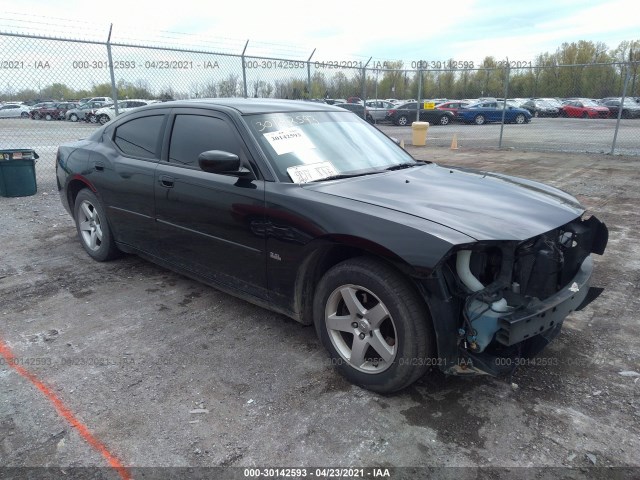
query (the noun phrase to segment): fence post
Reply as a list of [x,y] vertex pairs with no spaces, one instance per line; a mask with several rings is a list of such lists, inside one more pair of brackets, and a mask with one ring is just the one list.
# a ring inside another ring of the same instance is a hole
[[246,72],[245,57],[245,53],[248,46],[249,40],[247,40],[241,55],[242,66],[243,82],[243,97],[247,99],[247,91],[248,93],[247,85]]
[[418,70],[418,90],[417,99],[416,118],[416,122],[420,121],[419,114],[420,110],[420,106],[422,94],[423,75],[423,71],[420,66]]
[[507,56],[506,67],[506,74],[504,95],[503,102],[503,108],[502,115],[500,132],[499,141],[499,148],[502,148],[503,132],[504,128],[507,100],[509,89],[510,67],[509,62]]
[[309,94],[309,98],[312,98],[311,93],[312,93],[311,78],[311,59],[315,53],[316,49],[314,48],[311,54],[308,58],[307,63],[307,86]]
[[114,103],[115,115],[119,115],[118,106],[117,90],[115,80],[115,76],[112,57],[111,42],[110,43],[111,37],[113,24],[110,24],[109,32],[107,42],[106,44],[108,56],[108,64],[110,73],[111,85],[111,92]]
[[363,117],[366,121],[367,120],[366,115],[366,75],[367,67],[370,62],[372,58],[371,56],[369,59],[363,67],[362,71],[361,98],[363,103]]
[[625,65],[625,77],[623,85],[623,90],[618,111],[617,119],[610,154],[613,155],[615,151],[621,116],[626,95],[627,88],[630,75],[630,70],[629,65]]

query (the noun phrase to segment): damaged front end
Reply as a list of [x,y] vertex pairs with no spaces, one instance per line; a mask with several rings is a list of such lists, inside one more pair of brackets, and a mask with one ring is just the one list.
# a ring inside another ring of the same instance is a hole
[[[453,310],[459,320],[456,329],[455,362],[451,358],[454,353],[450,345],[442,349],[443,335],[438,335],[439,351],[450,359],[440,363],[441,369],[450,374],[488,373],[494,375],[509,373],[518,365],[518,359],[532,357],[541,351],[559,332],[566,316],[574,310],[580,310],[597,297],[600,292],[588,286],[593,267],[592,253],[603,255],[608,239],[608,231],[604,224],[593,216],[585,220],[578,218],[562,226],[524,241],[486,241],[458,247],[441,266],[439,286],[444,295],[438,308]],[[446,330],[453,332],[449,325]]]

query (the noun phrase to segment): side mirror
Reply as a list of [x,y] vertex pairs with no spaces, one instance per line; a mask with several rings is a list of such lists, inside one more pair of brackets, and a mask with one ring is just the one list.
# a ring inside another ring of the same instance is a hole
[[248,169],[241,167],[241,163],[239,157],[235,154],[229,152],[217,150],[211,150],[200,153],[198,157],[198,164],[202,170],[210,173],[225,174],[230,174],[243,177],[250,176],[251,173]]

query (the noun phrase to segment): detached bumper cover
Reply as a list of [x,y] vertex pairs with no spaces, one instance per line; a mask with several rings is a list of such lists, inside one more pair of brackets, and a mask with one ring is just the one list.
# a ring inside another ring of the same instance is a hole
[[582,307],[589,290],[589,282],[593,269],[593,258],[589,255],[583,262],[578,272],[565,288],[543,301],[535,301],[523,309],[518,310],[511,314],[500,318],[499,323],[500,328],[496,334],[496,340],[500,343],[507,346],[513,345],[557,327],[569,313]]

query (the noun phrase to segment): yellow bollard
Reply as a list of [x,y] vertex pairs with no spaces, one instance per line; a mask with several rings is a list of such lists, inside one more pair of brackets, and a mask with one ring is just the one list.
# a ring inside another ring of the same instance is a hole
[[451,144],[451,149],[453,150],[457,150],[458,148],[457,138],[457,134],[454,134]]

